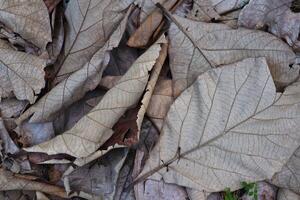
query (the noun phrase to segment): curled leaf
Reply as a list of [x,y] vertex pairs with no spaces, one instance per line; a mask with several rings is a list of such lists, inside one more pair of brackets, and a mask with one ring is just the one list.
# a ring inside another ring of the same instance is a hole
[[88,156],[94,152],[112,136],[112,127],[125,112],[129,108],[137,104],[138,101],[143,93],[149,78],[149,73],[156,62],[161,48],[159,44],[156,43],[149,48],[146,52],[139,57],[128,71],[113,88],[106,93],[98,105],[93,108],[89,113],[82,118],[69,130],[47,142],[25,149],[26,150],[32,152],[43,152],[49,154],[54,154],[65,153],[79,158]]

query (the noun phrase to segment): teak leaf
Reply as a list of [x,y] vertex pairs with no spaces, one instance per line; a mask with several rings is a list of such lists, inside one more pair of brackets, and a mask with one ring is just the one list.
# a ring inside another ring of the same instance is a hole
[[178,23],[180,29],[174,24],[172,24],[169,31],[170,43],[169,53],[170,59],[170,65],[174,81],[181,87],[181,91],[193,83],[197,76],[211,68],[226,64],[230,64],[249,57],[266,57],[267,62],[274,80],[280,86],[285,86],[296,79],[299,71],[299,67],[290,68],[289,65],[295,63],[295,54],[289,46],[275,36],[261,31],[242,29],[231,29],[228,25],[198,22],[175,16],[173,17]]
[[110,35],[117,27],[126,14],[126,9],[133,0],[127,0],[123,1],[117,0],[73,0],[69,2],[65,13],[67,22],[65,29],[66,29],[65,38],[65,45],[63,53],[63,58],[57,64],[61,67],[57,74],[57,82],[64,79],[73,72],[78,70],[86,63],[90,60],[93,55],[99,48],[103,47],[108,40]]
[[253,182],[270,178],[281,169],[298,146],[300,137],[299,135],[300,125],[298,121],[300,116],[300,104],[299,83],[288,87],[284,93],[277,93],[266,62],[265,58],[251,58],[226,66],[211,70],[199,76],[194,84],[179,96],[169,110],[161,135],[160,141],[151,153],[143,171],[136,181],[149,177],[158,180],[162,178],[169,183],[174,183],[199,190],[205,190],[209,192],[221,191],[228,187],[234,190],[239,188],[241,181]]
[[29,100],[30,103],[34,103],[36,96],[45,85],[44,74],[45,76],[44,68],[47,62],[35,56],[14,50],[6,41],[0,40],[0,101],[1,98],[10,96],[10,93],[13,92],[17,99],[22,100]]
[[112,127],[125,112],[129,108],[135,105],[141,97],[148,82],[149,76],[149,72],[155,64],[162,46],[156,42],[143,54],[138,58],[127,72],[114,87],[107,92],[98,105],[94,107],[91,111],[76,123],[73,128],[54,138],[44,143],[24,149],[31,152],[43,152],[49,154],[54,154],[65,153],[77,157],[85,157],[96,151],[101,145],[105,143],[108,138],[110,138],[113,132]]
[[108,51],[109,51],[118,46],[123,34],[126,27],[127,21],[127,15],[123,20],[118,28],[114,32],[104,46],[96,52],[90,60],[79,70],[75,72],[68,77],[57,85],[50,91],[45,95],[35,104],[28,109],[16,122],[19,123],[33,114],[34,115],[30,118],[30,122],[43,122],[50,121],[54,119],[56,114],[61,110],[69,106],[80,99],[84,96],[86,92],[90,91],[96,88],[100,81],[102,76],[102,74],[108,63],[110,59]]
[[51,41],[51,32],[50,21],[48,11],[46,6],[42,0],[28,0],[24,1],[16,0],[0,0],[0,21],[5,24],[5,26],[11,29],[15,32],[19,34],[25,39],[31,42],[40,48],[45,49],[47,44],[47,43]]

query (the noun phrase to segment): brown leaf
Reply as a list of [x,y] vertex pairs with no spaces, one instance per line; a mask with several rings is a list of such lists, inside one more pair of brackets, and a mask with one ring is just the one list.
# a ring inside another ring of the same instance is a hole
[[1,184],[0,190],[27,190],[40,191],[45,193],[50,194],[64,198],[68,198],[63,188],[45,183],[34,181],[29,179],[25,179],[26,177],[27,176],[19,177],[17,176],[12,173],[1,168],[0,171],[0,186]]
[[[127,43],[129,47],[145,47],[148,43],[150,41],[151,37],[158,27],[161,26],[163,16],[160,10],[159,9],[155,9],[146,19],[139,27],[129,39]],[[168,10],[172,10],[174,11],[178,5],[183,1],[179,0],[166,0],[168,1],[164,1],[163,6]]]

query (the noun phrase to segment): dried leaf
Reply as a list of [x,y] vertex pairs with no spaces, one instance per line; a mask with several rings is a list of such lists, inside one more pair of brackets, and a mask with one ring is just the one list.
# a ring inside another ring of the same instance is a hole
[[[142,183],[139,183],[134,186],[135,198],[139,200],[165,199],[166,200],[181,200],[187,198],[186,192],[184,188],[173,184],[166,184],[163,180],[159,181],[147,180]],[[132,177],[136,177],[141,171],[145,162],[149,155],[149,151],[152,150],[154,145],[158,139],[159,133],[155,127],[154,127],[150,121],[145,120],[142,127],[141,132],[141,139],[138,146],[135,157],[134,164],[133,172]]]
[[278,0],[251,0],[249,4],[244,7],[240,14],[238,24],[242,26],[250,28],[255,28],[260,29],[265,27],[263,26],[267,26],[269,31],[275,35],[282,38],[291,46],[296,48],[300,48],[300,40],[299,42],[298,37],[300,30],[300,13],[296,13],[292,12],[290,8],[293,0],[284,0],[286,1]]
[[[151,38],[153,34],[160,25],[161,24],[163,19],[163,15],[157,7],[152,13],[148,15],[146,19],[133,34],[132,34],[127,43],[129,47],[143,47],[147,45]],[[179,3],[180,5],[180,1],[176,0],[166,0],[168,1],[164,1],[163,6],[168,10],[175,10],[178,5]]]
[[3,120],[0,117],[0,135],[1,139],[4,144],[4,149],[5,153],[15,154],[16,153],[20,150],[19,149],[13,141],[10,136],[5,127]]
[[18,134],[20,138],[19,137],[19,142],[23,144],[23,147],[33,146],[34,145],[39,144],[48,140],[49,140],[55,136],[52,122],[42,123],[31,123],[25,122],[21,124],[16,131]]
[[300,194],[300,146],[294,153],[289,160],[281,170],[280,172],[276,173],[272,179],[272,183],[280,187],[289,189],[295,192]]
[[107,154],[95,162],[84,166],[77,169],[67,176],[69,182],[72,189],[76,191],[82,191],[86,193],[90,194],[96,199],[113,199],[114,194],[116,189],[116,184],[119,174],[119,172],[125,160],[127,153],[128,152],[126,148],[118,148],[120,149],[115,149],[111,151]]
[[146,177],[157,180],[163,179],[168,183],[174,183],[199,190],[205,190],[209,192],[221,191],[228,187],[234,190],[239,188],[241,181],[251,182],[260,180],[269,179],[282,168],[299,144],[299,134],[300,126],[298,122],[300,111],[299,83],[289,86],[284,93],[277,93],[266,62],[265,58],[250,58],[233,64],[209,71],[198,77],[196,82],[179,96],[169,110],[159,143],[155,147],[142,173],[136,181],[141,180]]
[[174,100],[173,87],[172,80],[159,80],[157,84],[154,89],[153,96],[152,94],[151,99],[149,105],[147,109],[147,116],[150,117],[151,121],[154,122],[159,131],[160,130],[161,130],[165,116],[166,116],[169,109]]
[[8,171],[1,169],[0,170],[0,186],[1,184],[0,190],[4,191],[9,190],[27,190],[40,191],[45,193],[50,194],[64,198],[68,198],[63,188],[56,186],[44,183],[38,182],[32,180],[19,177]]
[[42,0],[29,0],[25,1],[15,0],[0,0],[0,21],[5,24],[5,26],[9,28],[15,32],[21,35],[26,40],[30,41],[38,47],[42,49],[46,48],[47,43],[51,41],[51,30],[49,16],[47,8]]
[[19,116],[21,112],[25,109],[26,105],[28,104],[27,101],[21,101],[14,98],[7,98],[9,99],[5,99],[0,102],[0,111],[2,118],[8,118],[15,117]]
[[94,152],[111,137],[113,132],[111,128],[125,112],[129,108],[135,105],[141,97],[149,79],[149,72],[156,62],[161,48],[160,45],[156,43],[149,48],[144,54],[139,57],[129,70],[112,89],[107,92],[98,105],[94,108],[85,116],[74,125],[74,127],[60,135],[44,143],[25,149],[26,150],[32,152],[43,152],[49,154],[54,154],[63,153],[71,155],[78,158],[87,156]]
[[249,2],[249,0],[211,0],[215,10],[220,14],[223,14],[241,8]]
[[179,24],[182,29],[180,30],[175,24],[171,25],[169,32],[170,42],[169,54],[170,58],[170,66],[175,83],[175,87],[179,87],[181,91],[193,83],[197,76],[211,68],[226,64],[230,64],[243,59],[251,57],[266,57],[272,76],[278,86],[285,86],[297,78],[299,70],[299,65],[290,69],[289,64],[295,64],[295,54],[286,44],[277,38],[269,34],[263,32],[244,29],[240,29],[236,30],[222,24],[210,24],[201,22],[197,22],[176,16],[174,18]]
[[51,63],[55,63],[55,62],[57,59],[62,50],[64,42],[64,38],[65,34],[64,29],[64,25],[63,21],[64,15],[63,11],[64,11],[62,6],[58,6],[52,14],[51,24],[53,32],[52,41],[52,42],[47,45],[47,51],[51,60]]
[[193,8],[188,15],[188,18],[195,20],[208,22],[212,20],[216,20],[220,18],[220,16],[216,11],[213,6],[212,0],[194,0]]
[[91,58],[95,52],[106,44],[106,46],[110,36],[118,26],[126,14],[126,9],[133,0],[126,0],[122,1],[118,0],[73,0],[69,2],[65,13],[67,22],[65,29],[66,28],[64,49],[62,58],[58,64],[59,68],[56,83],[64,79],[70,75],[71,73],[76,71],[83,67]]
[[45,83],[44,78],[44,74],[45,74],[43,69],[46,65],[45,61],[35,56],[21,52],[15,51],[9,44],[2,40],[0,40],[0,94],[0,98],[8,97],[12,91],[18,100],[29,100],[30,103],[34,103],[36,97],[35,95],[39,94],[41,89],[44,87]]
[[289,190],[285,189],[279,189],[277,196],[277,200],[300,200],[300,196],[293,192]]
[[16,122],[19,123],[31,116],[30,121],[32,123],[52,121],[56,116],[55,116],[60,110],[65,108],[69,106],[80,99],[84,96],[86,92],[93,90],[97,87],[101,79],[103,71],[107,65],[109,61],[109,55],[107,51],[109,51],[118,46],[123,34],[126,27],[127,17],[125,17],[119,26],[111,36],[104,46],[94,54],[90,61],[89,61],[79,70],[75,72],[68,77],[57,85],[49,92],[35,104],[28,109]]
[[55,7],[59,4],[61,0],[43,0],[48,9],[49,13],[51,13]]
[[200,191],[193,189],[188,188],[186,189],[190,200],[210,200],[212,199],[208,199],[208,195],[210,195],[204,191]]

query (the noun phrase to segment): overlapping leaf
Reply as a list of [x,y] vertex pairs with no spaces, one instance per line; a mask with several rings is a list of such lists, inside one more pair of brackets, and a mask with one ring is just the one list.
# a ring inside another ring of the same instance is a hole
[[240,26],[244,26],[244,27],[261,29],[267,27],[270,32],[279,37],[284,39],[289,45],[295,48],[300,48],[300,42],[298,39],[300,28],[300,14],[292,12],[290,8],[293,0],[251,0],[248,5],[244,7],[240,14],[238,22]]
[[214,191],[221,191],[228,187],[234,190],[240,187],[240,181],[246,181],[250,182],[260,180],[269,179],[280,170],[299,145],[300,131],[299,119],[300,115],[300,107],[299,82],[287,88],[284,93],[277,93],[265,59],[261,58],[250,58],[233,64],[209,71],[199,76],[194,84],[179,96],[169,110],[159,143],[155,147],[138,180],[148,177],[158,180],[162,178],[169,183],[174,183],[199,190]]
[[279,189],[277,197],[277,200],[300,200],[300,196],[293,192],[289,190],[285,189]]
[[274,177],[272,179],[272,183],[280,187],[289,189],[297,193],[300,193],[300,148],[298,148],[280,172],[276,173]]
[[35,56],[14,50],[6,41],[0,40],[0,99],[11,96],[11,92],[20,100],[29,100],[30,103],[34,103],[36,96],[45,85],[44,76],[45,75],[44,68],[46,65],[45,61]]
[[5,24],[5,26],[9,28],[15,32],[19,34],[25,39],[31,42],[40,48],[45,49],[47,44],[47,43],[51,41],[51,30],[49,16],[48,11],[46,6],[42,0],[29,0],[25,1],[15,0],[0,0],[0,21]]
[[65,153],[77,157],[85,157],[96,151],[112,134],[113,132],[111,128],[125,112],[129,108],[136,104],[143,93],[149,78],[149,72],[156,62],[161,48],[159,43],[153,45],[143,54],[137,59],[128,71],[113,88],[108,91],[97,106],[93,108],[90,112],[74,125],[74,127],[62,134],[44,143],[26,149],[27,151],[36,152],[44,152],[48,154],[52,154]]
[[62,59],[57,64],[60,68],[57,74],[57,81],[63,80],[65,78],[73,72],[78,70],[86,63],[90,60],[93,55],[99,48],[103,47],[108,40],[110,35],[117,27],[126,14],[126,9],[133,0],[127,0],[123,1],[117,0],[73,0],[69,2],[65,13],[67,21],[65,37],[65,44]]
[[110,58],[108,51],[109,51],[118,46],[123,34],[126,27],[127,19],[127,15],[123,20],[120,25],[111,36],[110,38],[101,49],[96,52],[91,59],[84,66],[84,67],[77,71],[72,74],[56,86],[35,104],[28,109],[18,120],[18,124],[25,119],[32,115],[29,122],[41,122],[50,121],[54,119],[56,114],[61,110],[69,106],[83,97],[85,93],[96,88],[100,81],[102,76],[102,74],[108,63]]
[[297,78],[299,70],[299,66],[290,67],[288,66],[295,63],[295,54],[286,44],[279,39],[265,32],[242,29],[232,29],[228,26],[220,24],[210,24],[201,22],[197,22],[183,18],[174,16],[174,20],[178,21],[178,26],[174,24],[169,29],[170,45],[169,51],[170,59],[170,65],[174,81],[180,86],[181,91],[193,83],[198,75],[210,69],[225,64],[229,64],[250,57],[266,57],[271,73],[278,86],[284,86]]

